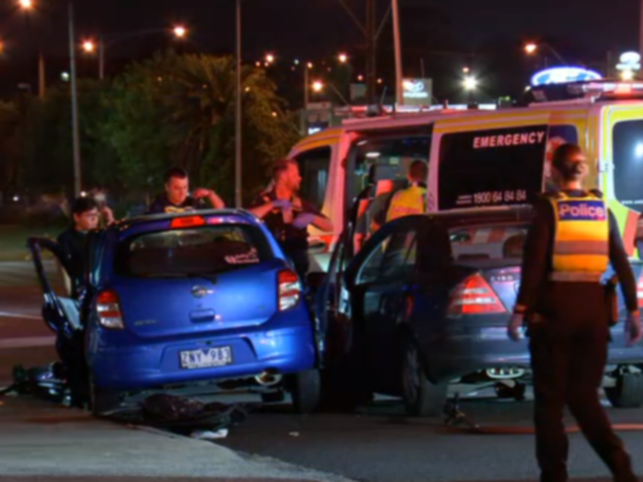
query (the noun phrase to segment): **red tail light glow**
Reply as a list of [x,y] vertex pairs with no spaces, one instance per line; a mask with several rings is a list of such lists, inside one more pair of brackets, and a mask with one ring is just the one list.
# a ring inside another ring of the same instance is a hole
[[201,226],[205,225],[205,220],[200,216],[190,216],[188,217],[181,217],[173,219],[172,220],[170,225],[172,229],[177,228],[185,228],[190,227]]
[[113,291],[103,291],[97,296],[96,309],[98,316],[99,324],[104,327],[110,329],[123,329],[124,327],[123,319],[117,294]]
[[453,292],[449,310],[449,315],[466,315],[483,314],[506,313],[506,309],[494,291],[484,278],[479,274],[475,274],[464,280]]
[[290,270],[284,270],[279,272],[278,277],[278,302],[280,311],[285,311],[297,305],[301,297],[302,291],[298,275],[294,272]]
[[639,279],[637,285],[637,292],[638,304],[639,308],[643,308],[643,271],[639,277]]

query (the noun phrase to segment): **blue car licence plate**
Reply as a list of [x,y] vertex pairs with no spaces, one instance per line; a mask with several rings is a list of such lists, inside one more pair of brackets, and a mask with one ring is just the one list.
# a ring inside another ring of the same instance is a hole
[[229,345],[223,347],[209,348],[205,349],[185,351],[180,352],[180,358],[181,368],[186,369],[194,369],[218,367],[233,364],[232,349]]

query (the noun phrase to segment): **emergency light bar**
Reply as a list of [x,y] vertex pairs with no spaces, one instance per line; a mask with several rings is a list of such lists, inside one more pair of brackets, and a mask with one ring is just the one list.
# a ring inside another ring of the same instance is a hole
[[547,102],[577,99],[581,99],[594,100],[601,97],[606,98],[632,98],[643,97],[643,82],[631,81],[633,82],[619,81],[591,81],[589,82],[577,82],[566,84],[559,84],[534,87],[531,92],[536,102]]

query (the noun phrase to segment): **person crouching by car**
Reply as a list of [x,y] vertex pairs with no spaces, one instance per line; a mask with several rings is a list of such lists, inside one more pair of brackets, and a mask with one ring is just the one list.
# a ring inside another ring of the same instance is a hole
[[165,179],[165,193],[157,197],[149,206],[145,214],[177,213],[191,211],[199,209],[199,200],[207,198],[214,209],[221,209],[225,207],[225,204],[215,191],[202,188],[197,188],[192,197],[189,194],[189,177],[187,171],[178,167],[172,167],[166,172]]

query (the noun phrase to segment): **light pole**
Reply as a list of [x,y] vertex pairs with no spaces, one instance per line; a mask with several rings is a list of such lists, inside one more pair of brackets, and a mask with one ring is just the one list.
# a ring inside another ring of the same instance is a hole
[[241,57],[242,53],[241,37],[242,33],[241,30],[242,26],[241,17],[241,0],[236,0],[236,87],[235,110],[235,205],[238,209],[242,207],[242,150],[242,107],[241,103],[242,89],[242,77],[241,73],[242,61]]
[[[563,57],[561,56],[559,52],[550,45],[546,43],[527,43],[524,48],[525,52],[529,55],[533,55],[542,47],[547,48],[557,59],[562,65],[567,65],[567,63]],[[545,56],[545,67],[547,67],[547,60]]]
[[[129,32],[104,35],[101,35],[98,40],[97,45],[90,41],[83,42],[83,49],[89,53],[93,53],[96,49],[98,52],[98,75],[100,80],[104,80],[105,70],[105,54],[108,48],[119,41],[129,38],[159,33],[165,33],[168,29],[156,28]],[[175,37],[180,39],[185,37],[187,33],[187,29],[183,26],[179,25],[172,29],[173,34]]]
[[74,176],[74,193],[77,198],[80,194],[81,190],[81,163],[80,142],[79,123],[78,100],[76,66],[76,50],[74,26],[74,12],[73,3],[71,0],[68,5],[69,41],[70,63],[71,85],[72,109],[72,126],[73,148]]
[[338,96],[345,105],[350,105],[350,104],[337,88],[336,88],[334,84],[330,83],[325,84],[321,81],[317,81],[313,82],[311,86],[313,90],[314,91],[318,93],[322,91],[326,85],[330,86],[331,88]]
[[[39,89],[39,96],[42,100],[45,95],[46,84],[45,71],[45,61],[44,56],[42,50],[42,46],[40,46],[38,57],[38,67]],[[26,12],[33,11],[34,5],[32,0],[19,0],[18,4],[19,8]]]
[[398,0],[391,0],[392,4],[393,29],[394,33],[395,62],[396,76],[396,102],[398,106],[403,105],[403,81],[402,68],[401,49],[400,26],[399,19]]

